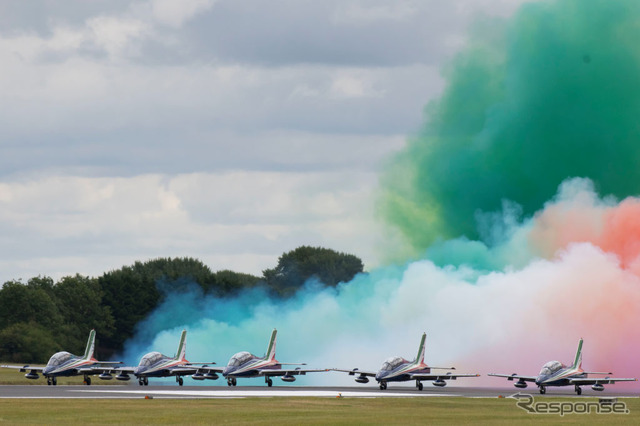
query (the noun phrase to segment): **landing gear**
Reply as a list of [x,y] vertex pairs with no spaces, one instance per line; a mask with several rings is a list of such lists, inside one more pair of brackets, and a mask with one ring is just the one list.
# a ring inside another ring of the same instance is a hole
[[546,389],[545,386],[540,386],[540,394],[544,394],[546,393]]
[[271,379],[272,378],[267,377],[266,376],[265,381],[268,387],[272,387],[273,383]]
[[581,395],[582,391],[580,386],[576,385],[575,386],[575,393],[576,391],[577,395]]
[[380,388],[380,390],[386,390],[387,388],[387,383],[385,381],[381,381],[379,386]]
[[416,384],[416,386],[419,391],[422,391],[423,389],[423,385],[420,380],[419,382],[417,379]]
[[227,378],[227,382],[228,386],[236,386],[237,383],[236,378],[232,377],[228,377],[230,378]]
[[179,386],[183,386],[183,378],[180,376],[176,376],[176,380]]
[[140,386],[148,386],[148,378],[146,377],[140,377],[138,380]]
[[84,376],[84,384],[88,386],[91,385],[91,378],[89,376],[85,375]]
[[51,385],[52,384],[51,379],[50,377],[47,377],[47,385]]
[[56,377],[47,377],[47,385],[57,385],[57,381]]

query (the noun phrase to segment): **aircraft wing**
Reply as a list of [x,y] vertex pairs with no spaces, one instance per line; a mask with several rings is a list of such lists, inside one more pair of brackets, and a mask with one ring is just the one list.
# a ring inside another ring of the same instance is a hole
[[209,373],[220,373],[220,374],[224,371],[224,367],[217,367],[205,365],[196,368],[197,372],[200,373],[204,374]]
[[126,367],[111,368],[107,368],[93,367],[98,371],[102,371],[107,372],[111,374],[134,374],[135,368],[137,367],[133,367],[125,366]]
[[1,368],[19,369],[21,373],[22,372],[26,372],[28,370],[35,372],[42,372],[44,368],[44,366],[34,366],[26,365],[22,366],[8,365],[0,365]]
[[610,384],[614,384],[615,382],[630,381],[638,381],[634,378],[613,378],[605,377],[603,378],[574,378],[569,380],[571,384],[579,385]]
[[488,376],[500,377],[507,378],[507,380],[512,381],[516,379],[520,381],[530,382],[534,382],[537,378],[537,376],[526,376],[515,374],[516,373],[509,375],[503,374],[489,373]]
[[332,371],[346,372],[348,375],[352,376],[356,375],[368,377],[375,377],[377,373],[375,372],[360,370],[356,368],[351,370],[339,369],[332,369]]
[[411,374],[411,378],[420,381],[425,380],[455,380],[460,377],[479,377],[479,374],[453,374],[450,372],[442,374]]
[[169,371],[169,375],[174,376],[191,375],[195,374],[198,370],[198,368],[197,367],[185,366],[178,366],[168,369]]
[[328,369],[303,369],[297,368],[295,369],[278,369],[270,370],[266,369],[264,370],[260,370],[259,374],[263,376],[285,376],[302,375],[306,375],[306,373],[317,372],[325,372],[330,370]]
[[112,369],[110,368],[103,368],[91,366],[86,366],[88,367],[81,367],[76,369],[77,373],[77,374],[90,375],[100,374],[104,373],[108,373],[112,371]]

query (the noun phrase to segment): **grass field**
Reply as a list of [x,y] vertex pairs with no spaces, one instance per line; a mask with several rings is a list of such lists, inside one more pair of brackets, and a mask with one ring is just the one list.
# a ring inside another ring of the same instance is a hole
[[[636,424],[640,423],[640,398],[623,399],[631,413],[626,415],[573,414],[562,417],[558,415],[537,415],[529,414],[518,408],[513,399],[481,399],[434,397],[430,398],[266,398],[185,400],[157,399],[113,400],[97,399],[90,400],[82,399],[0,399],[0,423],[23,424],[63,423],[68,424],[212,424],[422,424],[427,422],[436,424],[469,423],[479,424],[552,423],[586,424],[597,423]],[[562,401],[562,399],[546,398],[545,401]],[[593,401],[597,399],[583,399]]]

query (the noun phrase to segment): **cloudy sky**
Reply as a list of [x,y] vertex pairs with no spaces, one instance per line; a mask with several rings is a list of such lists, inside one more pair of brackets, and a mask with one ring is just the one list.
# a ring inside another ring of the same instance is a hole
[[215,270],[228,269],[260,275],[262,270],[275,265],[279,255],[301,245],[318,245],[360,255],[368,270],[384,261],[376,247],[389,243],[389,236],[376,221],[374,198],[380,166],[420,126],[425,104],[444,89],[440,70],[466,42],[469,25],[479,16],[510,16],[522,0],[408,0],[404,1],[326,0],[124,0],[0,2],[0,11],[0,282],[46,274],[55,278],[77,273],[95,276],[138,260],[169,256],[194,256]]

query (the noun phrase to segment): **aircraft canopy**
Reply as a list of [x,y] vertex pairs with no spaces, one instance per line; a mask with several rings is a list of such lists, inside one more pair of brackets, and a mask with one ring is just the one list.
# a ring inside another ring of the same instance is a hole
[[383,364],[381,368],[382,371],[389,371],[394,369],[401,365],[401,364],[406,361],[402,358],[400,357],[391,357],[386,360]]
[[148,366],[146,367],[153,365],[163,358],[165,356],[158,352],[150,352],[142,357],[142,358],[139,365],[142,366]]
[[252,355],[248,352],[240,352],[236,354],[232,356],[232,357],[229,361],[228,366],[238,366],[243,364],[252,358]]
[[540,375],[549,375],[554,373],[560,370],[564,366],[558,361],[551,361],[545,364],[544,364],[540,372]]
[[73,355],[68,352],[58,352],[53,355],[50,359],[47,365],[50,366],[57,366],[63,364],[73,357]]

